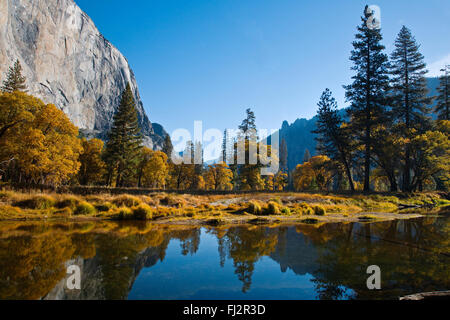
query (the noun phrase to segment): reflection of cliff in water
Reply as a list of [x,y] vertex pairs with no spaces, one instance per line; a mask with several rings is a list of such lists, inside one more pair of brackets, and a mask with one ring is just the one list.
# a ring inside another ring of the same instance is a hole
[[[448,266],[450,253],[449,218],[426,218],[419,219],[367,224],[352,223],[344,224],[307,225],[284,227],[247,226],[208,228],[207,232],[214,235],[217,239],[220,261],[216,267],[224,266],[226,259],[231,261],[236,278],[242,282],[242,292],[250,292],[256,264],[265,256],[279,264],[282,273],[290,270],[300,277],[306,275],[312,278],[317,298],[327,299],[354,298],[363,299],[390,298],[421,291],[449,290],[450,273]],[[0,224],[0,299],[126,299],[137,277],[142,270],[163,263],[169,243],[172,239],[180,240],[180,255],[195,255],[200,246],[201,229],[187,226],[157,226],[147,223],[115,222],[57,223],[18,223]],[[373,264],[380,266],[382,273],[382,290],[372,292],[366,288],[367,267]],[[70,290],[66,288],[67,266],[77,264],[81,270],[82,290]]]

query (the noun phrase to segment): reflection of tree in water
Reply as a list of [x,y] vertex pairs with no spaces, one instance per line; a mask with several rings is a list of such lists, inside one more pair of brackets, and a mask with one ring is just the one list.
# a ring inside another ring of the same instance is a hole
[[187,256],[187,254],[194,255],[198,251],[200,243],[200,238],[201,232],[199,228],[189,228],[191,229],[174,230],[170,232],[170,238],[176,239],[180,240],[181,244],[182,254]]
[[[362,299],[387,298],[395,299],[402,295],[418,292],[449,289],[450,283],[450,273],[447,267],[449,261],[448,254],[449,243],[448,230],[448,219],[439,219],[432,221],[424,219],[394,221],[372,224],[364,224],[358,228],[354,225],[327,225],[321,228],[317,232],[333,235],[332,241],[314,243],[320,252],[318,261],[319,267],[313,274],[319,299],[337,299],[346,297],[344,287],[351,288],[355,294],[354,298]],[[367,277],[366,268],[373,264],[381,267],[382,290],[368,290],[366,286]]]
[[263,256],[267,256],[274,251],[278,240],[278,230],[274,229],[259,227],[248,228],[244,227],[234,227],[229,229],[227,233],[222,237],[218,237],[219,252],[221,259],[221,264],[225,261],[225,253],[228,253],[228,258],[232,258],[235,269],[235,272],[238,276],[239,280],[243,282],[242,292],[245,292],[249,290],[251,286],[251,279],[254,269],[255,263]]

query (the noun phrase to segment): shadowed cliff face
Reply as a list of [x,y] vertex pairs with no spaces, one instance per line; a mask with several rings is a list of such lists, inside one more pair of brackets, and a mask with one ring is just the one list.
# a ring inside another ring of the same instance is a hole
[[40,98],[47,103],[52,103],[61,108],[78,127],[87,135],[93,135],[104,138],[112,122],[113,115],[119,103],[121,93],[129,81],[134,93],[139,120],[145,137],[144,141],[148,147],[161,148],[165,132],[156,134],[146,115],[142,104],[134,75],[125,57],[107,40],[101,35],[90,18],[71,0],[0,0],[0,79],[4,80],[7,70],[18,58],[23,67],[23,72],[27,79],[28,92]]

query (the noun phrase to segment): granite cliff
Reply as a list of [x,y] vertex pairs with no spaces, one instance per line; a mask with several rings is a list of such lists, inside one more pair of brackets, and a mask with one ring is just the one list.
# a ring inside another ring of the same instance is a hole
[[138,89],[135,77],[126,59],[115,46],[103,37],[93,22],[76,4],[73,0],[0,0],[0,79],[3,81],[8,68],[17,59],[21,62],[24,74],[27,79],[28,93],[37,96],[47,103],[53,103],[67,114],[71,120],[85,135],[105,138],[112,123],[113,115],[119,103],[121,93],[129,82],[134,93],[138,115],[146,146],[156,149],[161,149],[166,132],[159,125],[156,131],[145,113]]

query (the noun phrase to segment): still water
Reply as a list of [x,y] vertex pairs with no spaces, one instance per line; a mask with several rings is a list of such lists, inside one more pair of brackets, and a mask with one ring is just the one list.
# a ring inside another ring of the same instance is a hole
[[[162,226],[148,223],[118,222],[51,223],[41,222],[0,222],[0,299],[396,299],[400,296],[420,292],[450,289],[450,245],[449,241],[450,219],[446,217],[429,217],[418,219],[386,222],[264,227],[260,226],[216,227]],[[367,290],[366,281],[369,276],[366,272],[368,265],[378,265],[381,269],[381,290]],[[69,290],[67,268],[72,265],[79,266],[81,273],[81,289]]]

